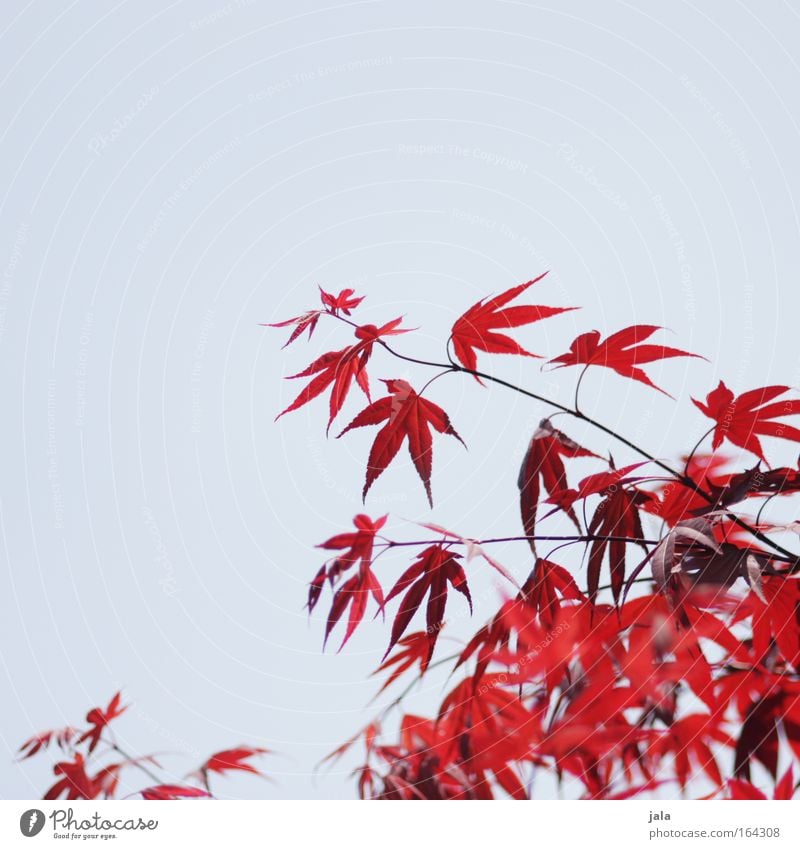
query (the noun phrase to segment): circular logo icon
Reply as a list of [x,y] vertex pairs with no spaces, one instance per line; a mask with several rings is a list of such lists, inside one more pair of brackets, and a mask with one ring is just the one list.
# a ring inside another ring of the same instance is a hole
[[41,810],[35,809],[29,809],[23,813],[20,819],[20,829],[22,834],[28,837],[32,837],[38,835],[43,829],[45,822],[45,815]]

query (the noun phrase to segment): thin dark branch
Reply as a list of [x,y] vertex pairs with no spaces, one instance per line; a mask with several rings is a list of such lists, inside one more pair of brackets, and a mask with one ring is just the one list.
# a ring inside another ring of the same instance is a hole
[[[439,369],[445,372],[460,372],[499,385],[556,409],[586,423],[616,440],[666,472],[674,479],[700,496],[712,506],[717,506],[717,499],[705,490],[686,474],[681,473],[614,430],[580,411],[569,407],[498,377],[465,367],[452,361],[445,363],[430,361],[401,354],[382,339],[376,339],[377,343],[393,356],[404,361]],[[732,512],[726,511],[726,516],[735,524],[763,543],[770,546],[777,554],[772,558],[792,564],[789,573],[800,572],[800,557],[782,546]],[[342,316],[326,313],[353,327],[358,327],[358,324]]]
[[688,477],[688,470],[695,454],[704,440],[715,430],[714,426],[712,426],[700,437],[688,456],[684,465],[684,475]]
[[111,742],[111,748],[124,758],[126,762],[133,766],[137,767],[148,776],[149,779],[156,785],[162,784],[162,780],[141,762],[141,759],[134,758],[123,750],[119,746],[116,742]]
[[[717,504],[717,500],[687,475],[683,474],[609,427],[587,415],[501,378],[454,364],[436,363],[406,356],[396,351],[384,341],[380,339],[376,341],[391,354],[403,360],[454,372],[461,372],[504,387],[557,409],[588,424],[615,439],[657,466],[683,485],[690,489],[713,506]],[[782,560],[792,564],[791,572],[800,571],[800,557],[782,546],[731,512],[726,512],[727,517],[735,524],[763,543],[768,545],[782,556],[773,555],[774,559]]]
[[[661,541],[643,538],[611,535],[553,535],[515,536],[501,537],[473,540],[469,541],[481,545],[515,542],[522,541],[529,542],[533,541],[550,542],[587,542],[600,541],[650,545],[657,545]],[[387,549],[398,547],[428,546],[438,544],[442,538],[424,540],[404,541],[394,541],[383,538]],[[453,545],[466,545],[468,541],[446,539],[447,543]]]

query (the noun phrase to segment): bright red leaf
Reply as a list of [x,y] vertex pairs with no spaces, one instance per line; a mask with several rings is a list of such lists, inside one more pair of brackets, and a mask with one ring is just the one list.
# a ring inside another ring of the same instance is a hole
[[322,290],[320,286],[320,294],[323,305],[335,316],[340,312],[347,316],[351,315],[352,310],[356,308],[364,300],[364,296],[356,296],[353,288],[346,288],[340,291],[337,296]]
[[323,565],[311,583],[309,589],[308,608],[310,612],[314,609],[326,580],[333,585],[341,573],[360,562],[360,567],[362,571],[371,569],[374,543],[377,532],[384,526],[387,519],[386,515],[375,520],[364,514],[359,514],[353,519],[356,531],[336,535],[318,546],[324,550],[345,552]]
[[693,714],[673,723],[665,734],[659,737],[651,746],[649,754],[660,757],[666,754],[673,755],[675,773],[681,788],[685,787],[690,777],[694,774],[695,766],[702,770],[717,786],[722,785],[723,781],[715,751],[719,751],[719,745],[730,746],[735,742],[719,726],[719,718],[703,714]]
[[146,788],[139,793],[144,800],[149,800],[164,801],[191,798],[213,798],[210,793],[199,788],[177,785],[167,784],[163,784]]
[[50,730],[34,735],[23,743],[18,750],[19,755],[18,760],[22,761],[35,755],[41,750],[47,748],[53,743],[57,744],[62,750],[65,750],[78,733],[78,730],[70,726],[56,730]]
[[54,774],[64,776],[45,793],[43,799],[48,800],[60,799],[63,795],[67,800],[88,799],[96,799],[102,788],[86,772],[86,764],[82,755],[78,752],[72,761],[60,762],[56,764],[53,769]]
[[263,776],[263,773],[247,761],[253,758],[265,754],[269,754],[269,750],[262,748],[241,746],[235,748],[218,752],[214,754],[193,773],[191,773],[191,777],[197,777],[208,789],[208,777],[210,773],[224,775],[230,772],[239,771]]
[[386,689],[407,670],[418,664],[420,675],[426,671],[430,658],[430,644],[428,632],[414,632],[398,641],[398,647],[402,647],[394,655],[386,659],[372,675],[377,675],[384,672],[392,671],[383,683],[378,693],[382,692]]
[[373,403],[356,416],[350,424],[340,433],[339,437],[356,428],[386,423],[377,434],[368,458],[366,479],[362,494],[364,498],[374,482],[385,470],[397,454],[403,442],[407,439],[409,452],[416,470],[424,485],[428,500],[432,507],[431,479],[432,465],[432,428],[441,433],[453,436],[463,444],[463,440],[451,425],[449,417],[440,407],[416,393],[409,383],[404,380],[386,380],[386,384],[391,394]]
[[100,741],[103,731],[110,722],[120,716],[126,710],[128,706],[120,707],[121,699],[121,692],[117,692],[112,698],[105,710],[98,708],[94,708],[87,713],[86,720],[93,726],[83,733],[77,742],[79,744],[89,739],[88,753],[92,752]]
[[261,326],[280,328],[294,326],[289,338],[282,348],[286,348],[308,329],[308,339],[312,336],[321,315],[326,312],[334,316],[340,312],[349,316],[353,310],[363,301],[363,297],[354,296],[354,290],[349,288],[342,290],[337,296],[325,291],[320,287],[320,296],[324,309],[309,310],[295,317],[276,323],[261,324]]
[[287,378],[295,379],[308,377],[312,378],[292,403],[277,416],[276,420],[288,413],[296,410],[308,403],[330,387],[328,429],[341,410],[354,380],[368,398],[370,397],[368,376],[366,368],[376,341],[386,336],[395,336],[409,331],[399,328],[402,318],[398,318],[380,327],[372,324],[360,326],[355,329],[356,343],[338,351],[329,352],[316,359],[304,370]]
[[759,436],[767,436],[800,442],[800,430],[775,419],[800,413],[800,400],[775,401],[776,397],[790,390],[788,386],[769,386],[749,391],[737,396],[721,380],[719,385],[707,395],[705,403],[692,399],[695,406],[709,418],[716,422],[712,443],[713,448],[717,449],[725,439],[742,448],[751,452],[766,462]]
[[622,376],[642,383],[668,395],[668,393],[656,386],[639,366],[668,358],[683,357],[698,357],[698,355],[662,345],[641,344],[662,327],[649,325],[634,325],[612,334],[602,343],[600,333],[594,330],[577,337],[571,344],[570,351],[548,361],[556,364],[559,368],[569,366],[600,366],[611,369]]
[[504,330],[529,324],[574,309],[542,306],[515,306],[501,309],[545,276],[546,272],[537,278],[512,288],[488,300],[482,299],[465,312],[453,325],[451,336],[456,357],[468,369],[475,371],[477,367],[476,351],[498,354],[512,354],[533,357],[539,356],[524,349],[511,337],[493,331]]

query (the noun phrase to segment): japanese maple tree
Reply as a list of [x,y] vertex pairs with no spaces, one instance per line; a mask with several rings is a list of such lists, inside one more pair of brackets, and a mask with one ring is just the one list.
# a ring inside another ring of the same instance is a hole
[[[664,328],[649,324],[584,331],[559,353],[543,353],[536,329],[575,308],[538,305],[527,302],[545,274],[479,300],[457,317],[436,361],[414,355],[413,333],[396,314],[379,324],[358,321],[365,296],[347,288],[337,294],[320,289],[319,305],[268,325],[289,331],[285,347],[311,341],[320,322],[330,322],[343,336],[335,351],[315,351],[309,364],[289,377],[307,382],[277,420],[306,407],[318,411],[320,429],[346,441],[367,433],[373,441],[361,468],[364,510],[317,547],[324,553],[311,571],[306,603],[310,616],[325,609],[322,641],[342,650],[367,620],[385,623],[385,648],[375,673],[377,694],[392,700],[325,760],[329,763],[361,753],[354,776],[359,796],[381,800],[531,798],[540,795],[543,775],[586,799],[626,799],[649,794],[726,799],[792,799],[798,792],[800,749],[800,559],[795,495],[800,494],[800,465],[770,465],[774,445],[800,444],[800,430],[789,422],[800,413],[800,400],[787,384],[747,388],[737,394],[723,381],[683,409],[705,433],[695,444],[665,459],[580,407],[581,384],[597,369],[622,388],[630,380],[679,404],[648,375],[648,366],[677,358],[704,368],[703,356],[652,341]],[[518,483],[507,490],[505,534],[489,536],[481,527],[449,529],[426,514],[401,538],[388,532],[390,516],[370,509],[373,491],[394,473],[401,450],[407,451],[429,507],[433,510],[438,446],[448,442],[465,465],[482,446],[469,444],[468,421],[454,421],[436,396],[444,380],[466,380],[465,392],[522,395],[536,412],[537,427],[507,420],[524,449],[508,457]],[[114,728],[129,715],[119,692],[87,713],[85,723],[33,734],[19,749],[20,760],[58,751],[46,799],[142,798],[152,800],[206,798],[220,778],[233,771],[259,775],[264,748],[242,745],[219,751],[182,777],[162,770],[160,754],[130,755],[119,746]],[[449,668],[445,693],[430,716],[408,710],[408,698],[418,684]],[[540,370],[579,368],[571,405],[538,392]],[[452,621],[478,615],[474,588],[483,571],[499,583],[491,616],[481,616],[465,639]],[[491,372],[492,358],[501,355],[520,358],[526,378],[519,385]],[[497,546],[517,546],[527,566],[518,579],[496,554]],[[345,408],[355,403],[354,385],[366,399],[344,418]]]
[[[297,376],[311,380],[279,418],[328,394],[328,408],[318,414],[323,431],[342,413],[354,381],[369,401],[336,435],[344,437],[356,429],[377,427],[365,464],[363,495],[367,510],[319,547],[330,554],[310,582],[307,604],[310,613],[327,598],[325,642],[343,621],[340,648],[372,616],[386,621],[386,650],[376,675],[379,693],[399,692],[393,702],[326,759],[332,762],[357,749],[364,755],[354,774],[361,797],[385,799],[523,799],[535,796],[540,775],[573,784],[585,799],[624,799],[651,793],[734,799],[792,798],[796,794],[800,745],[800,561],[795,538],[800,522],[768,520],[770,508],[800,492],[800,467],[769,465],[770,439],[800,443],[800,431],[784,420],[800,413],[800,400],[784,385],[748,388],[736,396],[721,380],[705,399],[684,405],[686,416],[700,413],[713,423],[699,442],[668,461],[579,407],[580,382],[595,369],[611,370],[608,381],[633,381],[669,397],[645,369],[665,359],[687,358],[701,368],[705,358],[652,340],[663,329],[650,323],[582,332],[563,353],[533,354],[521,342],[526,332],[539,352],[535,327],[574,308],[528,303],[540,276],[470,305],[455,321],[438,361],[414,356],[413,335],[391,313],[381,325],[358,322],[363,296],[347,289],[336,295],[321,290],[321,304],[275,326],[290,329],[289,343],[326,320],[341,326],[344,348],[320,353]],[[372,488],[380,476],[386,476],[404,445],[433,508],[435,450],[444,436],[462,440],[465,429],[437,403],[437,390],[446,379],[469,378],[473,392],[519,393],[530,401],[540,420],[521,455],[509,461],[519,465],[518,491],[509,490],[507,516],[520,516],[502,537],[485,537],[480,527],[452,532],[427,517],[402,540],[386,534],[387,516],[369,512]],[[492,616],[475,624],[474,634],[454,653],[442,647],[448,616],[468,617],[474,604],[470,586],[479,570],[488,570],[504,584]],[[442,703],[430,717],[407,712],[407,696],[435,667],[452,668]],[[536,391],[539,369],[579,367],[573,404],[564,404]],[[530,574],[521,582],[491,554],[492,545],[515,543],[528,553]],[[530,377],[520,386],[491,373],[492,357],[500,355],[523,357]],[[390,551],[404,559],[401,567],[383,555]],[[580,424],[581,445],[569,431]],[[369,384],[367,366],[381,381]]]

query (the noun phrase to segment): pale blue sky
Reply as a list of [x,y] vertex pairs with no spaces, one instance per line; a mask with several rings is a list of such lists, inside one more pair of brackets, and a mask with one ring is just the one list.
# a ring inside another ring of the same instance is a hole
[[[711,365],[677,361],[652,370],[679,404],[608,374],[585,382],[584,405],[660,454],[673,454],[704,426],[689,402],[723,378],[736,390],[772,382],[800,383],[796,325],[798,310],[798,13],[789,3],[457,2],[138,2],[49,4],[8,0],[0,24],[0,172],[0,355],[4,404],[0,494],[3,721],[0,731],[0,796],[29,798],[47,787],[49,763],[11,764],[12,752],[31,731],[74,721],[121,686],[137,707],[118,729],[129,748],[186,753],[164,760],[179,775],[216,749],[247,740],[282,753],[266,762],[276,785],[245,778],[218,784],[221,796],[351,797],[355,789],[342,770],[312,781],[314,762],[364,724],[387,631],[378,623],[364,627],[342,654],[321,654],[322,616],[309,623],[303,609],[306,586],[321,562],[312,545],[348,526],[359,499],[369,434],[326,443],[321,404],[272,424],[295,388],[279,378],[304,366],[332,338],[322,326],[312,346],[279,352],[284,337],[257,324],[289,317],[315,303],[317,284],[366,293],[362,314],[377,322],[403,313],[421,332],[398,343],[404,350],[437,356],[454,317],[478,298],[552,269],[535,293],[541,302],[585,307],[521,335],[537,353],[559,354],[577,332],[647,321],[673,329],[669,342],[709,356]],[[433,515],[407,463],[398,464],[375,485],[366,509],[408,520],[427,519],[477,535],[518,530],[514,480],[520,455],[543,409],[451,377],[434,392],[471,448],[467,456],[453,439],[436,443]],[[542,375],[532,361],[495,361],[487,366],[567,400],[575,374]],[[487,577],[474,576],[475,626],[492,612],[496,599]],[[420,374],[376,357],[373,376],[416,379]],[[435,680],[408,706],[430,711],[443,692]],[[521,577],[529,569],[523,549],[496,552]],[[609,443],[585,435],[598,452]]]

